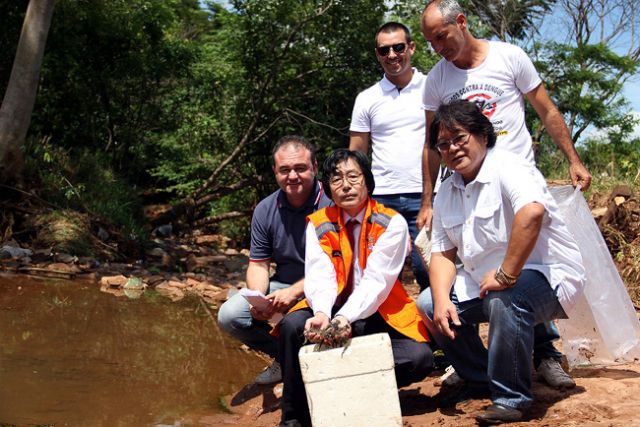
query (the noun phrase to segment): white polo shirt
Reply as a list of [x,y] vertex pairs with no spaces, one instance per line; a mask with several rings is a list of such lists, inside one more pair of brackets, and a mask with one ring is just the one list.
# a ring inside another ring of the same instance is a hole
[[422,193],[422,179],[421,160],[425,137],[425,114],[422,108],[422,98],[426,76],[414,68],[411,82],[399,92],[395,85],[384,76],[379,82],[358,94],[352,113],[350,130],[357,132],[369,132],[372,144],[372,170],[375,182],[374,195],[383,195],[407,193]]
[[487,273],[501,265],[505,256],[515,213],[527,203],[538,202],[546,208],[541,230],[533,250],[523,268],[540,271],[546,277],[567,314],[582,291],[586,278],[581,256],[577,245],[560,216],[555,201],[547,189],[544,179],[538,170],[520,157],[508,152],[495,148],[489,149],[476,179],[465,186],[461,175],[456,173],[443,182],[434,202],[432,241],[432,252],[441,252],[455,248],[463,266],[454,285],[459,301],[465,301],[479,296],[479,284]]

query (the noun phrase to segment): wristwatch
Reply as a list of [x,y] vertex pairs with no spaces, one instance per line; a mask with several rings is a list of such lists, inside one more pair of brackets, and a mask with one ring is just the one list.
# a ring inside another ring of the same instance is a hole
[[495,278],[497,282],[501,285],[506,288],[510,288],[514,287],[517,281],[518,276],[509,275],[503,271],[502,266],[499,266],[495,274]]

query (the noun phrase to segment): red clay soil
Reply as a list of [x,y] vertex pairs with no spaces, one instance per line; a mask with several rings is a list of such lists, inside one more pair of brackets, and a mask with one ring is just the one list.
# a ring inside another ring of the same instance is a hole
[[[509,425],[515,426],[640,426],[640,363],[604,367],[575,368],[571,373],[578,385],[572,390],[555,390],[534,380],[535,405],[527,412],[525,421]],[[440,387],[435,385],[438,376],[431,376],[424,381],[401,389],[400,397],[404,426],[420,427],[427,426],[444,426],[459,427],[476,425],[474,414],[490,403],[489,400],[478,400],[460,404],[453,408],[439,408]],[[229,408],[234,414],[218,415],[192,414],[191,420],[195,425],[212,426],[235,426],[268,427],[277,426],[280,418],[278,406],[282,385],[272,386],[248,385],[237,393],[225,398]],[[366,420],[354,420],[353,425],[367,425]]]

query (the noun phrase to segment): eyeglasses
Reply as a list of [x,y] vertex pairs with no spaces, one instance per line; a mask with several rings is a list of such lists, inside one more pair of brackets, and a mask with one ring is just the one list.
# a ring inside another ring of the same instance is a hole
[[435,147],[439,152],[444,153],[448,151],[452,145],[458,147],[460,147],[467,144],[470,138],[471,134],[459,134],[453,138],[448,140],[443,139],[438,141],[435,145]]
[[354,185],[359,184],[361,181],[362,173],[357,173],[349,173],[343,176],[341,175],[334,175],[329,179],[329,183],[331,187],[338,188],[342,187],[345,179],[349,184]]
[[406,43],[399,43],[388,46],[384,46],[376,47],[376,50],[379,55],[384,57],[388,55],[389,54],[391,49],[397,54],[401,54],[405,51],[407,46]]

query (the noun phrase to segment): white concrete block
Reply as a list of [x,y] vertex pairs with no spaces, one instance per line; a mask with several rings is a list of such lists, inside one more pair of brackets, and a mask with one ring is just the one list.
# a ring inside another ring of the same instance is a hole
[[313,426],[318,427],[383,427],[402,426],[402,419],[396,381],[394,371],[394,363],[390,338],[384,333],[353,338],[348,347],[315,352],[314,345],[303,346],[298,354]]

